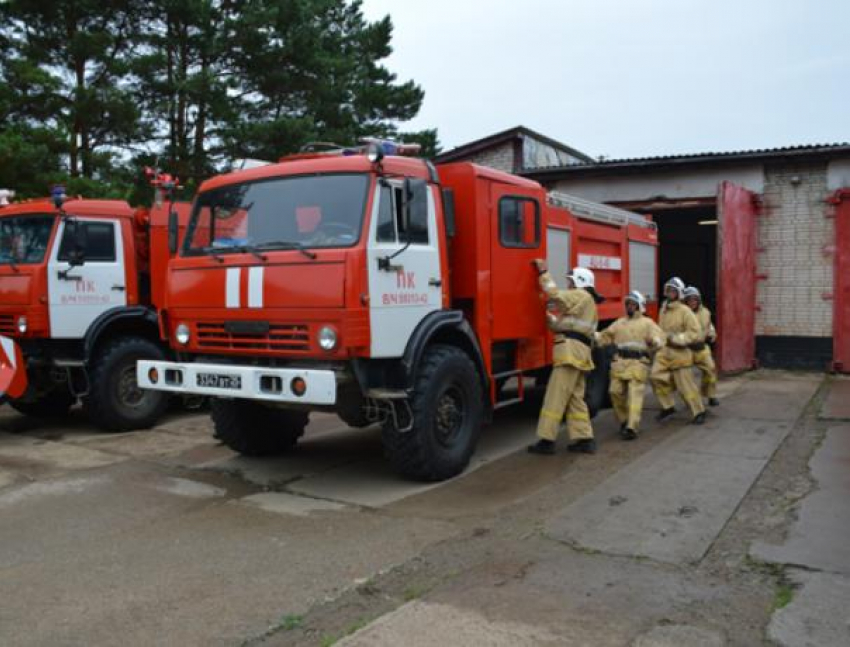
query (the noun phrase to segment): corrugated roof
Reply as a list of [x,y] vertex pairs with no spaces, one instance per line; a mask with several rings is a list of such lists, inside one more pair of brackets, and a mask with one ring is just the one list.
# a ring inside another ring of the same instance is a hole
[[568,170],[572,172],[584,169],[604,169],[610,167],[628,167],[657,166],[720,161],[728,161],[827,155],[850,153],[850,142],[839,142],[818,144],[797,145],[773,148],[751,149],[733,151],[713,152],[624,158],[602,159],[593,162],[566,166],[541,167],[526,170],[524,174],[533,175],[539,173],[547,174]]

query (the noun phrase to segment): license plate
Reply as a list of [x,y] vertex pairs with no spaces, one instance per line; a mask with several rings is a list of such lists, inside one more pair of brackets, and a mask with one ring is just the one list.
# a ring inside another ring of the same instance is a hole
[[208,387],[232,390],[239,390],[242,386],[241,376],[224,374],[202,373],[198,373],[196,380],[197,386],[202,387]]

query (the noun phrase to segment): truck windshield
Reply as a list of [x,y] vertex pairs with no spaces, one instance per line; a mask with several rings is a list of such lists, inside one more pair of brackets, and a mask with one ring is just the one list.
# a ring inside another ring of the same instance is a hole
[[0,264],[37,264],[42,262],[45,256],[55,218],[49,215],[28,216],[0,218]]
[[279,178],[228,186],[198,194],[186,238],[185,253],[189,255],[216,254],[264,249],[350,247],[359,241],[370,177],[366,174],[334,174]]

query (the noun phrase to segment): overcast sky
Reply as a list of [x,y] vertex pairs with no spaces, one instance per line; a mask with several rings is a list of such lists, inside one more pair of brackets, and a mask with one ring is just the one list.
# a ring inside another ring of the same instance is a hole
[[394,52],[387,65],[403,79],[415,79],[427,92],[423,109],[408,129],[437,127],[444,150],[521,123],[594,156],[620,157],[731,150],[829,142],[850,141],[850,0],[364,0],[364,13],[371,20],[390,14],[394,23]]

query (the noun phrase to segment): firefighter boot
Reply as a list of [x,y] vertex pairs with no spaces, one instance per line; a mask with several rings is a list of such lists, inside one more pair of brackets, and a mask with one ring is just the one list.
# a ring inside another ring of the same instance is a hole
[[667,408],[661,410],[659,414],[655,417],[658,421],[662,421],[671,416],[675,414],[675,408],[671,407]]
[[717,397],[711,397],[709,398],[708,399],[708,404],[711,406],[716,407],[714,406],[719,406],[720,402]]
[[703,411],[695,416],[692,421],[692,424],[699,425],[705,424],[704,423],[706,419],[706,413]]
[[549,455],[555,455],[555,442],[550,440],[540,439],[537,443],[528,446],[527,451],[532,454]]
[[621,436],[624,441],[631,441],[637,439],[637,433],[633,429],[627,428],[621,431]]
[[575,453],[580,453],[595,454],[597,448],[595,440],[592,438],[583,438],[567,446],[567,451]]

